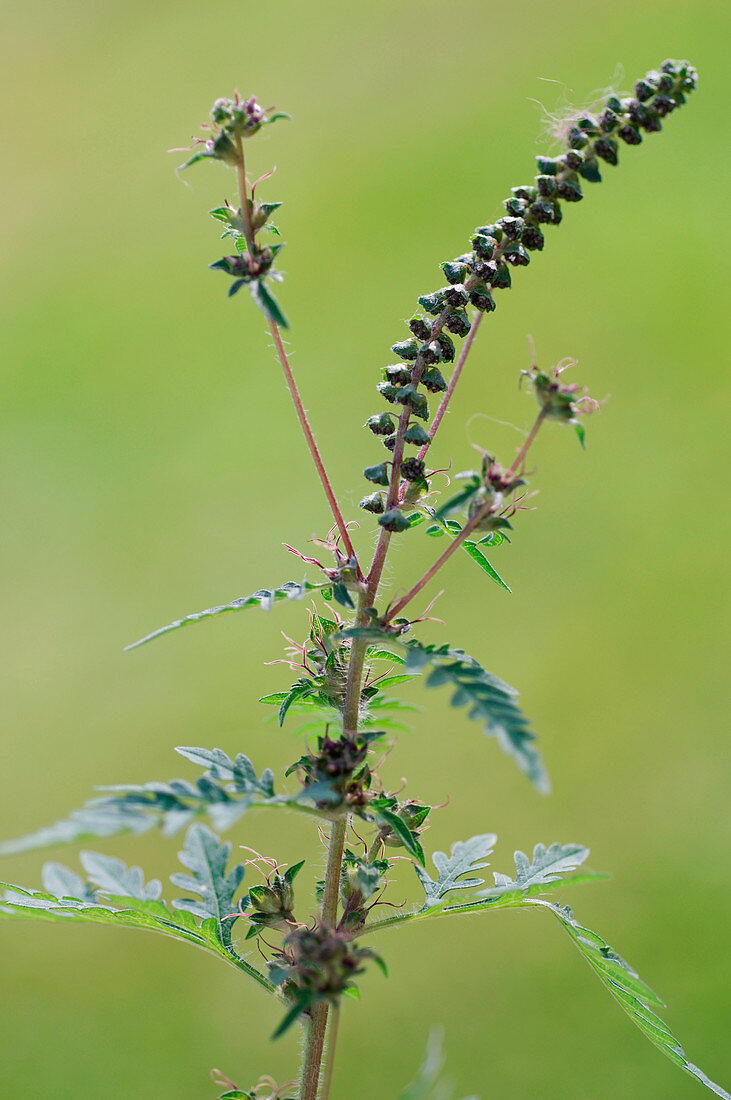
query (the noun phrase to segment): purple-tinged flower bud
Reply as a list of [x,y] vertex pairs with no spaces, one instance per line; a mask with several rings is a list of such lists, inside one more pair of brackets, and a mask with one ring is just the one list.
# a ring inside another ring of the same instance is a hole
[[511,285],[511,277],[508,265],[501,261],[498,265],[496,273],[491,282],[492,289],[508,289]]
[[410,483],[424,478],[425,474],[425,465],[423,461],[415,458],[407,458],[402,462],[401,469],[401,476]]
[[503,254],[506,261],[514,267],[527,266],[530,262],[530,257],[528,253],[521,243],[514,243],[507,246]]
[[382,439],[384,446],[388,451],[392,452],[394,451],[397,439],[397,435],[394,431],[394,433]]
[[530,209],[530,216],[537,222],[541,224],[548,224],[552,222],[553,216],[553,204],[546,201],[540,201],[533,204]]
[[573,149],[568,150],[563,159],[567,168],[571,171],[578,171],[583,161],[583,157],[581,153]]
[[453,308],[458,308],[463,307],[467,304],[468,298],[467,292],[463,286],[454,285],[444,289],[444,304]]
[[516,217],[521,217],[527,207],[528,203],[524,198],[512,197],[512,198],[504,200],[503,204],[505,207],[507,214]]
[[442,361],[448,363],[454,362],[455,354],[455,349],[454,344],[450,337],[445,332],[440,332],[436,339],[436,341],[440,348]]
[[522,243],[529,251],[542,250],[544,246],[544,236],[540,229],[536,226],[526,226],[523,232],[522,239]]
[[450,332],[460,337],[466,336],[470,328],[470,324],[468,316],[464,308],[450,312],[445,319],[445,328]]
[[648,73],[645,78],[637,81],[634,88],[635,96],[640,103],[644,103],[650,99],[656,90],[658,79],[657,74]]
[[429,414],[426,397],[413,385],[408,385],[399,390],[396,400],[401,404],[409,406],[413,414],[421,419],[427,420]]
[[639,145],[642,141],[642,134],[636,129],[629,125],[623,125],[618,131],[618,135],[627,145]]
[[[538,175],[536,179],[538,193],[541,198],[551,198],[556,194],[557,188],[557,181],[555,177],[547,175]],[[531,207],[531,212],[533,211],[533,207]]]
[[581,177],[589,182],[601,182],[601,176],[597,159],[593,156],[589,156],[584,160],[579,169],[579,173]]
[[620,123],[619,115],[614,111],[607,107],[599,117],[599,126],[602,132],[606,134],[616,130]]
[[558,193],[559,197],[568,202],[575,202],[579,201],[584,197],[577,177],[573,175],[570,177],[559,180],[558,187]]
[[527,205],[535,200],[537,193],[535,186],[521,186],[517,187],[511,188],[513,195],[517,198],[525,200]]
[[498,243],[493,237],[478,233],[471,238],[471,242],[473,246],[476,257],[483,260],[491,260]]
[[483,284],[479,284],[470,290],[470,301],[473,306],[481,312],[491,312],[495,310],[496,306],[493,298],[487,285]]
[[609,164],[615,166],[618,164],[618,144],[616,138],[607,136],[597,139],[594,144],[594,151],[597,156]]

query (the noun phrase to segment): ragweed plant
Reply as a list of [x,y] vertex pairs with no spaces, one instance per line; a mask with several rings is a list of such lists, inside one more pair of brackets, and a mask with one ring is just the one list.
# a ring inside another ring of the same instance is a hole
[[[376,386],[384,405],[366,416],[366,427],[383,449],[364,473],[368,488],[359,505],[378,528],[372,561],[360,554],[324,467],[281,337],[288,321],[272,290],[283,243],[271,219],[281,204],[259,199],[261,180],[250,182],[246,161],[250,139],[285,115],[239,97],[215,100],[207,133],[184,166],[217,159],[234,172],[237,198],[212,210],[229,252],[210,266],[226,276],[231,297],[246,288],[265,317],[316,472],[333,514],[333,528],[319,540],[322,561],[293,550],[311,569],[311,579],[284,583],[177,620],[128,647],[213,616],[312,598],[302,641],[292,641],[283,659],[297,678],[261,702],[276,707],[280,726],[296,717],[305,723],[308,747],[277,782],[268,768],[259,773],[243,752],[232,758],[219,748],[178,747],[177,752],[199,771],[195,779],[110,787],[60,823],[2,846],[3,853],[160,828],[167,837],[186,830],[171,902],[161,900],[162,884],[111,856],[80,852],[85,877],[57,863],[45,864],[42,891],[4,885],[0,916],[127,925],[154,931],[202,947],[256,983],[282,1010],[275,1037],[293,1026],[304,1029],[303,1058],[295,1084],[280,1087],[268,1076],[243,1089],[219,1070],[212,1072],[222,1098],[325,1100],[330,1094],[340,1007],[367,968],[386,964],[373,939],[389,927],[502,909],[539,907],[555,918],[615,999],[655,1047],[718,1096],[730,1096],[691,1062],[655,1010],[663,1003],[616,952],[550,895],[602,877],[583,869],[589,853],[581,844],[536,844],[531,855],[515,852],[515,871],[484,876],[497,838],[491,832],[474,836],[426,859],[423,834],[435,807],[388,789],[379,773],[383,751],[392,746],[402,714],[391,692],[415,676],[428,688],[446,687],[453,705],[481,724],[541,793],[550,790],[546,768],[516,691],[459,648],[420,641],[414,600],[459,549],[467,554],[490,582],[508,588],[489,559],[500,545],[510,540],[529,492],[527,459],[545,421],[568,424],[585,444],[585,419],[598,405],[576,382],[564,382],[568,360],[549,370],[534,364],[520,375],[536,399],[536,419],[517,455],[499,458],[485,449],[479,467],[457,475],[454,491],[437,497],[432,454],[437,434],[484,318],[519,270],[544,248],[547,233],[619,157],[619,151],[656,131],[696,86],[696,73],[687,62],[668,61],[636,83],[632,97],[610,96],[599,111],[579,112],[565,123],[561,155],[540,158],[533,182],[513,188],[503,215],[473,231],[466,252],[441,264],[445,285],[422,295]],[[230,865],[232,845],[218,837],[256,806],[284,807],[301,815],[303,829],[328,830],[328,856],[314,907],[298,886],[303,860],[288,867],[248,849],[249,859]],[[384,568],[394,538],[419,538],[425,532],[446,547],[421,577],[400,579],[392,593],[383,591]],[[427,1100],[438,1085],[440,1054],[432,1045],[417,1079],[400,1094],[403,1100]],[[412,863],[416,896],[404,902],[387,894],[396,858]],[[391,907],[387,916],[376,908],[386,896]]]

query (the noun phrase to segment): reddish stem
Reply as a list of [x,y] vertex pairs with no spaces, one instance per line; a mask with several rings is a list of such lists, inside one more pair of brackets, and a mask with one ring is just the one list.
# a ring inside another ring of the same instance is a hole
[[323,463],[316,443],[284,348],[279,329],[275,322],[270,321],[269,326],[292,400],[309,450],[331,509],[348,557],[352,558],[356,556],[346,525]]

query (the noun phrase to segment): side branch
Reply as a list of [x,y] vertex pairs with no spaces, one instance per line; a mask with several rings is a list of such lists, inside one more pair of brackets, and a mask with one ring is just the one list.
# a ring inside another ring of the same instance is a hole
[[316,444],[283,344],[279,329],[275,322],[270,321],[269,326],[286,381],[306,442],[339,531],[348,557],[352,558],[356,556],[346,525]]

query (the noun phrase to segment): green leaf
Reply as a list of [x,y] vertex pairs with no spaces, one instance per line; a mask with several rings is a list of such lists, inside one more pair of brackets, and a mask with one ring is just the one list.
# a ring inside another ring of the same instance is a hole
[[657,996],[639,977],[629,964],[620,956],[597,934],[581,926],[574,918],[570,909],[548,901],[534,899],[524,904],[542,906],[554,915],[597,975],[633,1022],[652,1043],[675,1064],[697,1079],[716,1095],[731,1100],[731,1095],[720,1086],[711,1081],[701,1069],[688,1061],[678,1041],[667,1026],[649,1007],[663,1007],[663,1003]]
[[432,855],[432,860],[438,872],[438,879],[433,881],[423,869],[415,867],[416,873],[425,891],[426,897],[423,908],[428,909],[438,905],[445,896],[452,891],[460,889],[473,889],[483,884],[485,879],[477,877],[463,878],[471,871],[487,867],[486,857],[491,853],[497,840],[496,834],[484,834],[475,836],[464,842],[454,842],[449,857],[443,851],[437,851]]
[[[215,917],[200,917],[188,911],[170,911],[165,903],[150,895],[158,893],[159,884],[145,886],[141,872],[135,868],[128,869],[119,861],[93,853],[84,853],[86,864],[92,868],[93,878],[104,884],[96,887],[82,881],[73,871],[58,864],[47,864],[43,871],[44,891],[28,890],[5,883],[0,883],[0,919],[33,919],[60,922],[77,922],[116,925],[150,930],[193,944],[225,960],[228,964],[245,973],[264,989],[278,995],[276,987],[228,943],[220,938]],[[69,886],[75,886],[74,894],[66,893]]]
[[471,657],[462,651],[448,646],[424,646],[415,639],[405,644],[407,672],[417,672],[430,667],[425,683],[427,687],[450,686],[453,690],[451,702],[454,707],[469,707],[469,717],[484,723],[486,733],[496,737],[499,745],[513,759],[541,793],[549,793],[550,784],[540,755],[534,746],[536,738],[516,701],[517,691],[484,669]]
[[[500,587],[509,593],[512,591],[500,576],[484,555],[476,541],[466,539],[461,545],[463,550],[472,558],[482,571]],[[433,537],[445,533],[454,539],[460,532],[462,528],[458,522],[453,520],[443,520],[434,509],[427,508],[423,510],[435,521],[435,525],[427,529],[427,534]],[[490,539],[493,545],[500,545]],[[486,540],[480,540],[483,544]]]
[[404,847],[415,860],[423,867],[425,863],[423,848],[416,837],[398,815],[389,809],[376,807],[376,817],[379,822],[387,824],[401,840]]
[[220,844],[219,839],[212,831],[202,824],[193,824],[188,831],[183,851],[179,853],[179,860],[192,872],[192,876],[177,872],[170,877],[173,885],[199,895],[200,901],[189,899],[178,899],[173,902],[174,908],[187,911],[203,919],[214,918],[219,941],[226,947],[231,947],[231,928],[242,912],[238,904],[233,905],[233,898],[244,878],[245,866],[240,864],[234,867],[226,875],[226,866],[231,850],[231,842]]
[[585,449],[585,427],[580,421],[572,420],[569,422],[571,423],[583,449]]
[[303,702],[311,697],[320,695],[320,687],[311,679],[306,677],[302,677],[295,682],[284,697],[279,708],[278,719],[280,727],[283,725],[287,712],[294,703],[299,702]]
[[278,303],[266,287],[262,279],[257,279],[250,284],[251,295],[254,302],[270,321],[282,328],[288,328],[289,324]]
[[229,612],[238,611],[257,606],[266,611],[270,610],[275,603],[285,600],[302,600],[309,592],[323,589],[330,586],[330,582],[315,584],[305,581],[301,583],[290,581],[272,590],[260,590],[249,596],[240,597],[226,604],[215,606],[184,617],[158,629],[125,647],[125,652],[137,648],[158,637],[193,623]]
[[493,874],[495,885],[501,889],[516,889],[525,890],[540,884],[553,883],[566,874],[575,870],[584,863],[589,854],[589,849],[577,844],[562,845],[554,842],[548,848],[538,843],[534,848],[532,861],[520,850],[514,853],[516,876],[514,880],[497,872]]
[[293,804],[301,800],[303,794],[275,796],[272,771],[267,768],[258,778],[250,760],[240,752],[233,762],[222,750],[180,747],[175,751],[205,769],[205,774],[192,783],[179,779],[163,782],[121,785],[104,788],[109,794],[91,800],[63,820],[26,836],[0,844],[0,856],[96,837],[107,837],[127,833],[139,835],[158,826],[166,836],[172,836],[205,813],[217,829],[230,828],[253,804],[266,805]]

